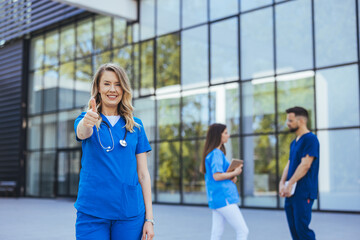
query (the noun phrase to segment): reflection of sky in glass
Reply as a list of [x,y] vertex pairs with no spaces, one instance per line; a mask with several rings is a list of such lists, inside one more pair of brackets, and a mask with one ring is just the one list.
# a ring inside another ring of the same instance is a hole
[[311,13],[311,0],[305,0],[301,1],[295,1],[284,4],[276,5],[276,33],[277,73],[288,72],[312,68],[313,66],[312,38]]
[[224,0],[210,0],[210,20],[213,20],[229,16],[233,15],[238,13],[238,0],[226,0],[226,4],[224,4]]
[[242,12],[256,8],[261,7],[263,6],[272,4],[272,0],[242,0],[241,2],[240,0],[241,6],[241,10]]
[[236,80],[238,79],[238,54],[237,47],[238,43],[237,32],[238,29],[237,18],[232,18],[232,19],[219,22],[215,23],[211,25],[211,82],[214,83],[224,82]]
[[191,0],[182,0],[182,28],[184,28],[208,21],[207,20],[207,0],[195,0],[197,1]]
[[316,61],[317,67],[319,67],[337,64],[341,64],[347,62],[357,61],[356,28],[355,1],[322,0],[321,0],[314,1],[315,10],[315,23]]
[[272,8],[267,8],[265,9],[241,15],[241,25],[240,29],[241,33],[241,79],[250,79],[258,77],[273,75],[273,65],[274,67],[273,58],[273,22],[268,20],[272,18]]
[[182,32],[181,41],[181,83],[184,88],[192,88],[200,86],[208,85],[208,41],[207,26],[203,26]]
[[316,76],[317,123],[318,128],[340,127],[355,126],[359,124],[359,94],[358,65],[351,65],[349,66],[341,67],[317,71]]
[[[140,10],[141,8],[140,14],[140,18],[141,40],[147,39],[153,37],[155,34],[155,1],[153,0],[144,0],[140,1]],[[137,35],[138,29],[138,25],[134,26],[134,40],[136,43],[138,39]]]
[[178,30],[180,27],[180,0],[157,0],[157,35],[159,35],[169,33]]

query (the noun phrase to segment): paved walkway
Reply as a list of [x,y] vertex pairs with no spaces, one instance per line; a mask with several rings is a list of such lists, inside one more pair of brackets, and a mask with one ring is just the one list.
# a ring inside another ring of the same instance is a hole
[[[17,199],[7,198],[0,198],[0,240],[70,240],[74,239],[75,231],[74,227],[76,210],[73,208],[74,199],[43,199],[21,198]],[[206,207],[175,206],[165,205],[154,205],[154,212],[156,219],[156,224],[155,228],[156,240],[210,240],[211,216],[211,211]],[[315,230],[318,240],[360,240],[360,214],[318,213],[317,211],[313,216],[311,227]],[[285,216],[283,211],[273,210],[261,210],[241,209],[250,231],[248,240],[287,240],[291,239],[287,226]],[[234,240],[234,231],[227,225],[222,240]]]

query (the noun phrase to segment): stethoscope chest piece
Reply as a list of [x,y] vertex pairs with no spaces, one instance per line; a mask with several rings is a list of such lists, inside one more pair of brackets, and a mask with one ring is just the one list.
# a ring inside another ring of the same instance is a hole
[[120,145],[124,147],[128,146],[127,145],[127,143],[125,139],[123,139],[119,141]]

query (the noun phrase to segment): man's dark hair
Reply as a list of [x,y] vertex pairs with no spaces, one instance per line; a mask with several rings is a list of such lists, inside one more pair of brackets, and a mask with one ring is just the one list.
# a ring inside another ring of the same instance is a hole
[[291,108],[290,108],[286,110],[286,112],[287,114],[292,113],[294,113],[296,117],[301,116],[306,118],[307,120],[308,118],[308,111],[305,109],[301,107],[296,106]]

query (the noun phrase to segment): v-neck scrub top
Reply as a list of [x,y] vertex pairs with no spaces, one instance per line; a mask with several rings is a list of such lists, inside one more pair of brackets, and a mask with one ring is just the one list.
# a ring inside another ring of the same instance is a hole
[[320,151],[320,145],[317,136],[311,132],[302,135],[296,142],[296,139],[292,141],[290,146],[289,167],[288,171],[287,180],[291,178],[300,164],[301,163],[301,159],[307,155],[314,158],[310,168],[306,174],[297,183],[293,197],[299,197],[309,199],[316,199],[318,192],[318,179]]
[[230,164],[221,150],[215,148],[206,156],[205,161],[205,167],[206,171],[205,176],[205,183],[207,192],[208,204],[210,209],[215,209],[220,208],[226,206],[230,204],[234,204],[239,203],[240,200],[236,185],[229,179],[217,181],[213,178],[213,174],[218,172],[222,173],[226,172]]
[[[108,123],[109,127],[105,123],[100,124],[99,133],[101,142],[104,147],[112,147],[112,143],[109,126],[111,130],[114,143],[114,149],[108,152],[100,146],[96,126],[93,127],[93,132],[92,136],[84,140],[76,139],[82,142],[82,153],[80,177],[78,194],[75,208],[79,211],[96,217],[113,220],[123,220],[135,217],[145,213],[145,209],[141,186],[138,181],[136,154],[152,151],[149,143],[142,123],[140,119],[134,117],[134,121],[139,124],[140,128],[134,125],[134,132],[128,132],[126,137],[127,147],[120,146],[119,141],[123,139],[126,131],[125,124],[125,120],[122,116],[113,127],[102,113],[102,120]],[[78,125],[87,112],[83,112],[75,121],[74,128],[76,133]]]

